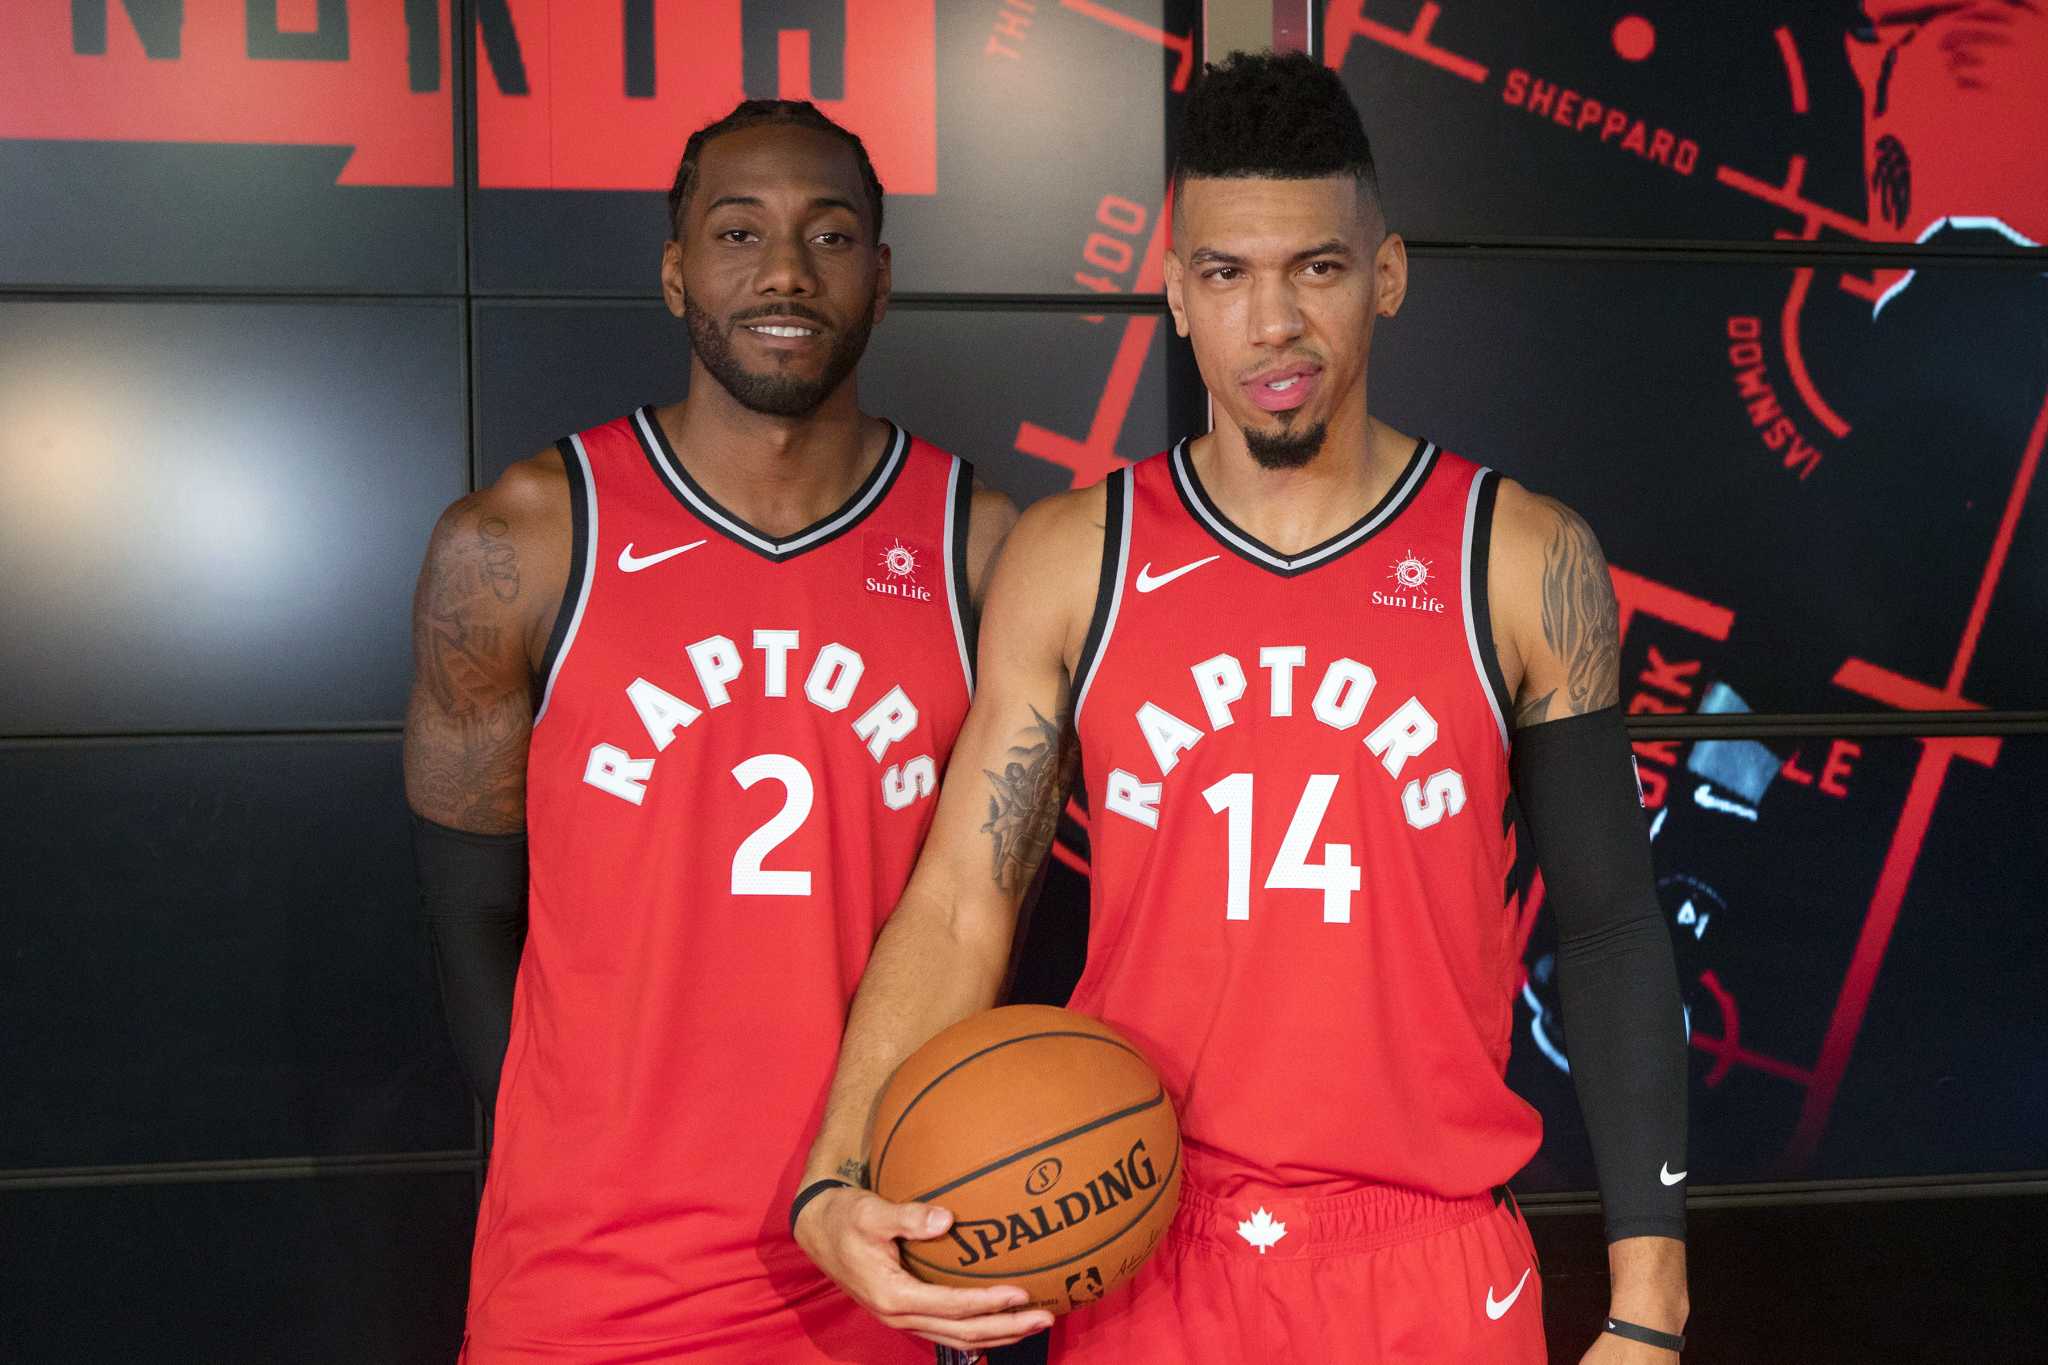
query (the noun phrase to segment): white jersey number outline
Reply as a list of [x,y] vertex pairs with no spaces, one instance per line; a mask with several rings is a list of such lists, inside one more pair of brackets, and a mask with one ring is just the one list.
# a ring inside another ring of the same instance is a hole
[[[1362,888],[1362,873],[1352,861],[1350,843],[1323,843],[1321,863],[1306,861],[1336,788],[1337,774],[1310,774],[1264,885],[1268,889],[1322,890],[1324,923],[1350,923],[1352,896]],[[1201,793],[1213,812],[1226,815],[1228,862],[1226,913],[1227,920],[1250,920],[1250,875],[1254,781],[1252,773],[1231,773]]]
[[736,850],[731,867],[731,894],[736,895],[810,896],[812,892],[812,878],[809,870],[767,870],[762,865],[769,855],[804,824],[813,807],[815,783],[802,763],[787,754],[764,753],[744,760],[732,769],[732,775],[744,790],[765,779],[779,782],[785,789],[785,801],[775,814],[746,838]]

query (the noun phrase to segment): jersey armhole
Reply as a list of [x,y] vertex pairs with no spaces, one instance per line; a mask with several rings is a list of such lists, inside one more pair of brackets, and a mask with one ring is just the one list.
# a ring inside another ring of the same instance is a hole
[[1077,726],[1087,694],[1114,629],[1121,599],[1130,539],[1133,467],[1126,466],[1104,482],[1106,499],[1102,561],[1091,621],[1076,662],[1073,720]]
[[586,608],[595,571],[597,535],[594,481],[589,460],[580,436],[571,436],[556,442],[568,476],[572,529],[572,541],[569,570],[551,634],[539,666],[545,682],[533,722],[536,727],[544,717],[563,663],[571,649]]
[[1512,707],[1500,663],[1490,617],[1487,576],[1491,529],[1499,480],[1497,472],[1483,467],[1475,476],[1468,495],[1463,546],[1465,622],[1468,645],[1479,682],[1488,699],[1504,749],[1511,745],[1506,717]]
[[973,466],[953,455],[945,518],[947,582],[954,631],[969,698],[973,697],[975,689],[975,664],[978,641],[979,616],[973,601],[968,569],[968,544],[971,533],[971,514],[974,478]]

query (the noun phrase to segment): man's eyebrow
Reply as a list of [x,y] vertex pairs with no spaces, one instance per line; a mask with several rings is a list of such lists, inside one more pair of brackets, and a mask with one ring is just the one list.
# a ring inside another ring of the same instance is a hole
[[832,208],[838,208],[843,209],[858,216],[858,210],[853,202],[843,197],[835,196],[823,196],[814,198],[811,202],[811,206],[814,210]]
[[1240,266],[1244,264],[1243,258],[1209,247],[1201,247],[1192,252],[1189,258],[1189,265],[1205,265],[1214,264]]
[[1318,257],[1333,256],[1350,257],[1353,253],[1349,245],[1338,239],[1331,239],[1324,242],[1297,252],[1290,259],[1290,264],[1296,264]]
[[707,207],[707,212],[725,206],[732,205],[756,207],[764,207],[763,202],[759,197],[748,195],[723,195],[712,201]]

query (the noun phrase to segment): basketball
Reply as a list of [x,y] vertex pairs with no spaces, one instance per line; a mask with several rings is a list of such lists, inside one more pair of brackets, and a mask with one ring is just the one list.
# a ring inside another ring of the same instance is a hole
[[905,1268],[927,1282],[962,1287],[1017,1284],[1031,1295],[1027,1307],[1061,1314],[1099,1299],[1130,1277],[1153,1251],[1176,1210],[1182,1165],[1176,1113],[1154,1068],[1128,1041],[1094,1018],[1051,1006],[1010,1006],[975,1015],[940,1033],[902,1063],[878,1098],[866,1139],[874,1191],[891,1202],[934,1203],[951,1211],[955,1220],[941,1237],[903,1245]]

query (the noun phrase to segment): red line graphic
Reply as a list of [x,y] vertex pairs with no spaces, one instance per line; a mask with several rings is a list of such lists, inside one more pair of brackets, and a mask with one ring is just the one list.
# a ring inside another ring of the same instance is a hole
[[1173,35],[1090,0],[1062,0],[1062,6],[1081,15],[1145,40],[1156,43],[1179,55],[1179,63],[1170,87],[1175,93],[1185,92],[1191,76],[1194,57],[1193,35]]
[[1326,65],[1341,70],[1353,36],[1362,36],[1475,83],[1485,82],[1489,67],[1429,42],[1429,36],[1442,7],[1433,1],[1423,4],[1413,25],[1405,32],[1364,17],[1366,0],[1354,0],[1348,14],[1340,14],[1338,6],[1331,4],[1325,19]]
[[[2000,740],[1979,737],[1963,739],[1926,739],[1877,886],[1824,1039],[1800,1119],[1780,1161],[1789,1170],[1799,1170],[1811,1163],[1824,1132],[1865,1015],[1951,760],[1960,757],[1991,767],[1999,754]],[[2010,546],[2011,538],[2048,438],[2048,394],[2030,434],[1946,688],[1939,690],[1859,660],[1847,660],[1836,676],[1837,685],[1910,709],[1978,709],[1959,695]]]
[[[1072,487],[1084,487],[1104,477],[1123,463],[1115,447],[1129,412],[1159,320],[1155,315],[1129,318],[1086,437],[1079,441],[1028,421],[1021,423],[1014,445],[1020,452],[1055,463],[1072,470]],[[1164,250],[1172,214],[1170,190],[1159,211],[1133,289],[1140,293],[1157,291],[1162,287]]]
[[1948,692],[1958,694],[1973,656],[1996,584],[2002,572],[2017,524],[2036,472],[2048,433],[2048,399],[2044,399],[2043,407],[2037,416],[2013,487],[2009,496],[1985,571],[1948,682]]
[[1766,202],[1800,215],[1807,221],[1808,236],[1817,236],[1817,228],[1825,226],[1859,240],[1870,240],[1872,235],[1864,223],[1804,198],[1798,191],[1805,164],[1804,156],[1792,155],[1784,185],[1774,186],[1726,165],[1716,167],[1716,177],[1721,183]]
[[1090,868],[1087,862],[1056,838],[1051,845],[1051,851],[1058,860],[1085,878],[1091,876]]
[[1092,827],[1088,812],[1082,808],[1076,798],[1070,797],[1066,804],[1065,814],[1072,820],[1084,831],[1091,831]]
[[1734,611],[1637,574],[1610,566],[1610,572],[1618,602],[1618,634],[1625,638],[1631,622],[1638,611],[1681,626],[1697,634],[1719,641],[1727,640],[1735,619]]
[[1803,64],[1789,27],[1781,26],[1774,33],[1781,56],[1785,64],[1793,112],[1803,114],[1808,112],[1808,94]]
[[1845,437],[1851,430],[1850,424],[1836,413],[1820,395],[1810,376],[1803,358],[1799,334],[1800,315],[1809,290],[1814,272],[1813,267],[1801,267],[1796,270],[1781,313],[1781,337],[1787,369],[1795,387],[1816,418],[1837,438]]
[[1800,1084],[1810,1084],[1810,1073],[1787,1062],[1748,1050],[1740,1046],[1739,1012],[1733,996],[1722,986],[1714,972],[1707,970],[1700,974],[1700,983],[1715,999],[1723,1020],[1723,1035],[1719,1039],[1704,1035],[1695,1030],[1691,1040],[1692,1046],[1715,1057],[1715,1062],[1702,1082],[1711,1089],[1721,1084],[1734,1066],[1741,1065]]

